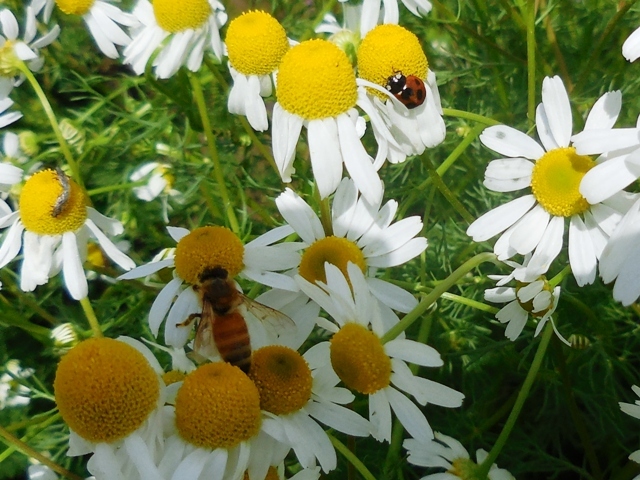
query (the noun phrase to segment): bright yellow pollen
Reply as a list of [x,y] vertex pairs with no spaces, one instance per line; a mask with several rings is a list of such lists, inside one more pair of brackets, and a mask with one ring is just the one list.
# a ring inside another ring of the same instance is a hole
[[[405,76],[412,75],[426,81],[428,69],[428,62],[417,36],[408,30],[398,25],[392,24],[384,24],[376,27],[367,34],[358,48],[357,55],[358,73],[359,77],[386,88],[389,78],[400,72]],[[369,88],[370,93],[377,95],[383,100],[388,98],[383,94]]]
[[[20,216],[26,230],[41,235],[60,235],[65,232],[77,230],[84,225],[87,215],[87,207],[88,200],[82,189],[72,180],[67,178],[70,190],[67,200],[63,202],[59,200],[65,196],[63,184],[58,177],[58,173],[50,169],[41,171],[31,176],[25,184],[20,195],[19,204]],[[54,217],[56,204],[63,204],[58,215]]]
[[13,78],[20,74],[19,66],[22,61],[17,56],[15,52],[15,43],[7,38],[0,49],[0,76],[4,77]]
[[239,368],[226,363],[210,363],[201,366],[186,376],[183,383],[176,396],[175,409],[176,426],[181,437],[186,441],[196,446],[213,449],[220,448],[232,448],[256,435],[259,431],[261,422],[259,393],[254,384]]
[[276,415],[285,415],[299,410],[307,404],[311,396],[312,386],[312,375],[307,363],[299,353],[289,347],[274,345],[261,348],[253,354],[249,375],[260,392],[261,408]]
[[[276,468],[272,466],[270,466],[268,470],[267,474],[264,480],[280,480],[280,476],[279,476]],[[245,471],[243,478],[243,480],[250,480],[248,472]]]
[[586,172],[595,166],[595,162],[586,156],[578,155],[573,147],[552,149],[536,161],[532,173],[531,186],[533,194],[542,207],[551,215],[567,217],[585,212],[589,208],[589,204],[579,191],[580,183]]
[[234,277],[242,271],[244,265],[243,263],[244,247],[240,239],[228,228],[219,226],[207,226],[196,228],[178,242],[175,253],[175,266],[177,275],[190,284],[198,284],[201,273],[205,270],[215,268],[222,268],[226,270],[230,277]]
[[155,408],[158,400],[160,386],[158,376],[141,353],[131,346],[123,342],[108,338],[94,338],[82,342],[72,349],[62,358],[58,366],[54,383],[54,391],[57,404],[62,417],[72,430],[85,439],[96,443],[111,442],[124,438],[139,428]]
[[308,247],[302,256],[299,268],[300,275],[308,281],[314,283],[318,280],[326,283],[325,262],[329,262],[339,268],[345,277],[348,278],[347,266],[349,261],[359,266],[364,273],[366,269],[366,262],[363,254],[359,247],[354,243],[347,239],[342,237],[329,236],[318,240]]
[[176,33],[191,29],[196,29],[202,27],[206,22],[212,13],[212,8],[207,0],[153,0],[153,8],[155,17],[158,25],[167,32]]
[[180,371],[176,370],[172,370],[167,372],[162,375],[162,379],[166,386],[182,381],[183,381],[186,376],[186,374]]
[[278,71],[277,94],[277,99],[282,108],[288,112],[308,120],[336,117],[355,106],[357,98],[357,90],[356,79],[353,69],[345,53],[335,45],[327,41],[319,39],[314,39],[300,43],[289,50],[283,58]]
[[269,74],[277,69],[283,57],[289,48],[289,43],[284,29],[280,23],[268,13],[260,11],[249,11],[232,21],[229,25],[225,41],[228,51],[228,55],[231,65],[239,72],[246,75],[265,75]]
[[94,4],[94,0],[54,0],[59,9],[66,14],[73,15],[78,15],[82,16],[86,14]]
[[106,268],[108,261],[105,255],[99,246],[93,242],[89,242],[87,246],[87,262],[94,266],[101,268]]
[[391,363],[377,335],[361,325],[354,323],[347,323],[330,339],[330,355],[333,369],[346,386],[351,389],[363,394],[372,394],[390,385]]

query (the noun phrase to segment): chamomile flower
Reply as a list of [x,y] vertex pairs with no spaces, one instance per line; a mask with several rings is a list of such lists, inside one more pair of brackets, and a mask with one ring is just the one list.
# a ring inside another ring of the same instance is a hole
[[[569,98],[561,80],[558,76],[543,80],[542,103],[537,107],[536,119],[537,129],[542,145],[523,133],[504,125],[488,127],[479,138],[485,146],[507,157],[490,162],[485,173],[484,185],[493,191],[502,192],[515,191],[530,187],[532,192],[494,209],[480,217],[469,226],[467,233],[477,242],[484,241],[502,232],[493,249],[501,260],[533,252],[527,267],[527,275],[540,275],[546,272],[562,248],[565,228],[565,219],[569,219],[568,251],[570,266],[579,286],[594,282],[597,264],[607,239],[624,212],[630,207],[629,199],[622,195],[617,195],[605,202],[593,204],[580,194],[580,186],[585,174],[596,165],[591,158],[578,154],[571,144],[572,119]],[[600,98],[590,112],[585,125],[585,132],[598,127],[611,128],[617,117],[620,107],[620,92],[610,92]],[[523,274],[516,274],[516,279],[521,280]]]
[[[640,419],[640,401],[636,400],[634,404],[619,402],[619,406],[623,412],[635,418]],[[640,449],[630,454],[629,459],[637,463],[640,463]],[[640,397],[640,387],[634,385],[632,389],[635,394]],[[640,474],[632,479],[636,480],[640,479]]]
[[13,13],[6,9],[0,10],[0,22],[2,29],[2,35],[0,35],[0,99],[5,99],[10,93],[14,86],[19,85],[24,79],[18,68],[20,62],[25,62],[31,71],[39,71],[45,60],[38,55],[38,49],[46,47],[56,39],[60,30],[56,24],[49,32],[36,39],[38,31],[35,13],[30,5],[26,10],[26,21],[22,39],[19,38],[19,27],[18,22]]
[[230,22],[225,39],[229,60],[229,67],[233,80],[228,102],[228,108],[231,113],[246,116],[251,126],[258,131],[264,131],[268,129],[267,111],[262,97],[269,97],[272,93],[272,79],[275,75],[282,58],[289,49],[289,42],[284,29],[277,20],[266,12],[258,11],[249,11]]
[[[377,130],[374,123],[374,132],[381,148],[386,148],[385,156],[392,164],[404,161],[408,155],[418,155],[423,153],[425,149],[435,147],[444,140],[446,132],[435,73],[429,68],[427,59],[417,37],[410,31],[400,26],[392,24],[375,26],[364,38],[358,49],[358,76],[368,82],[365,96],[381,115],[391,136],[391,140],[387,140],[386,130]],[[402,97],[402,101],[391,93],[396,88],[400,89],[398,95]]]
[[[421,467],[444,468],[446,472],[427,475],[420,480],[472,480],[478,478],[478,468],[489,455],[483,448],[476,451],[476,462],[470,459],[469,453],[460,442],[450,437],[435,431],[435,440],[423,441],[411,438],[404,441],[403,445],[408,451],[407,462]],[[493,463],[486,477],[490,480],[516,480],[507,470],[499,468]]]
[[358,265],[361,271],[366,273],[366,282],[374,296],[387,307],[402,312],[409,312],[417,303],[414,297],[401,288],[375,277],[376,269],[398,266],[416,257],[427,248],[427,239],[418,235],[423,227],[421,219],[415,215],[392,223],[398,207],[397,201],[391,200],[381,207],[381,202],[369,203],[363,195],[359,194],[354,181],[345,177],[340,184],[333,198],[331,212],[332,232],[327,235],[318,216],[303,199],[290,189],[286,189],[275,201],[282,216],[302,240],[304,249],[299,263],[291,274],[298,274],[311,283],[319,281],[326,282],[325,261],[336,265],[346,276],[348,262]]
[[612,234],[603,251],[600,261],[600,274],[605,283],[615,282],[613,289],[613,297],[627,307],[639,298],[640,294],[640,255],[640,199],[638,199],[624,216]]
[[174,278],[160,291],[153,304],[149,313],[149,322],[152,333],[157,336],[161,325],[166,316],[164,339],[166,344],[178,348],[183,347],[187,342],[192,326],[184,323],[190,315],[202,312],[202,306],[197,294],[193,287],[199,284],[202,274],[213,269],[224,269],[230,278],[240,276],[270,286],[287,290],[298,290],[292,277],[276,272],[289,269],[298,264],[300,256],[297,251],[301,246],[293,242],[271,245],[294,232],[290,226],[279,227],[263,235],[244,245],[240,239],[227,228],[219,226],[198,227],[190,232],[186,228],[168,227],[168,232],[177,243],[174,254],[166,258],[139,267],[119,277],[120,280],[145,277],[164,268],[174,268]]
[[379,202],[382,196],[382,183],[373,164],[373,160],[366,152],[360,140],[359,119],[356,105],[361,107],[370,116],[371,122],[379,125],[378,129],[384,130],[384,126],[375,109],[368,109],[364,91],[359,90],[353,69],[346,54],[334,44],[325,40],[316,39],[303,42],[293,47],[285,54],[279,67],[276,88],[277,102],[274,107],[272,122],[272,138],[274,158],[283,181],[289,183],[295,170],[293,164],[302,127],[306,125],[312,170],[321,198],[325,198],[335,191],[342,178],[343,164],[359,190],[371,204]]
[[[504,262],[514,270],[508,275],[490,275],[489,277],[497,281],[497,288],[487,289],[484,294],[485,300],[495,303],[508,303],[496,315],[496,319],[507,324],[505,335],[510,341],[515,341],[522,332],[530,315],[539,321],[535,333],[536,337],[548,320],[554,321],[551,317],[557,306],[560,295],[560,287],[551,288],[545,276],[534,277],[517,282],[516,288],[504,286],[514,280],[518,272],[525,272],[531,255],[527,255],[522,265],[509,261]],[[559,338],[566,342],[562,336],[556,331]]]
[[300,276],[296,277],[302,289],[329,314],[335,323],[328,321],[319,321],[319,325],[333,333],[331,342],[322,342],[315,346],[317,356],[325,362],[319,368],[331,368],[348,388],[369,397],[369,419],[372,425],[371,434],[379,441],[389,441],[391,436],[391,409],[409,434],[423,441],[433,439],[433,432],[423,413],[401,390],[412,396],[422,406],[430,403],[450,408],[460,406],[464,397],[461,393],[431,380],[414,376],[405,362],[410,362],[421,366],[438,367],[443,365],[439,353],[431,347],[405,338],[401,335],[383,344],[380,338],[399,320],[391,311],[383,312],[372,297],[364,275],[358,266],[350,262],[347,267],[348,277],[335,266],[326,262],[326,283],[318,281],[312,284]]
[[132,13],[142,25],[131,30],[132,42],[124,49],[124,63],[131,65],[135,73],[139,75],[143,73],[149,60],[155,55],[152,65],[155,69],[156,76],[160,78],[168,78],[174,75],[180,67],[185,66],[192,71],[198,71],[202,63],[205,52],[211,51],[218,59],[222,59],[223,47],[218,30],[226,23],[227,16],[221,3],[215,0],[186,0],[179,2],[172,0],[154,0],[152,4],[147,0],[139,0]]
[[279,457],[278,464],[282,461],[288,450],[263,432],[259,391],[250,379],[238,368],[227,363],[216,362],[202,365],[185,377],[175,397],[175,410],[168,418],[168,429],[164,455],[158,465],[162,478],[189,479],[227,478],[240,479],[247,470],[252,480],[263,480],[274,457]]
[[165,223],[169,223],[168,212],[171,208],[169,205],[169,198],[172,198],[179,203],[183,201],[182,193],[173,188],[174,178],[169,164],[157,162],[149,162],[142,165],[132,172],[129,178],[132,182],[136,182],[146,179],[148,184],[132,188],[134,195],[141,200],[149,202],[160,197],[162,204],[162,213]]
[[[362,7],[362,12],[361,27],[362,35],[365,35],[377,25],[382,13],[382,24],[398,24],[399,20],[398,0],[382,0],[382,5],[380,0],[364,0]],[[431,2],[427,0],[402,0],[403,5],[410,10],[412,14],[419,16],[423,16],[429,13],[432,8]]]
[[83,262],[87,256],[87,245],[91,238],[97,241],[108,257],[126,271],[135,266],[134,262],[117,248],[105,233],[114,236],[124,232],[121,223],[105,216],[88,206],[88,199],[82,188],[61,171],[43,170],[31,176],[24,185],[20,194],[18,211],[0,216],[0,229],[9,227],[0,250],[0,269],[16,257],[22,246],[23,260],[20,277],[22,291],[33,291],[37,286],[47,283],[50,277],[62,270],[67,289],[73,298],[78,300],[86,297],[88,292],[87,278],[83,269]]
[[337,464],[335,451],[326,433],[318,422],[325,424],[329,427],[349,435],[365,437],[369,435],[370,423],[351,410],[343,405],[351,403],[355,397],[348,390],[338,387],[339,378],[331,371],[323,371],[316,367],[326,362],[311,349],[303,356],[291,348],[278,345],[264,346],[253,353],[249,376],[259,390],[261,407],[265,416],[263,420],[265,432],[283,444],[293,449],[299,461],[304,468],[314,468],[317,460],[325,473],[335,469]]
[[54,5],[55,4],[64,14],[81,16],[86,24],[98,47],[105,56],[115,59],[120,56],[116,46],[127,46],[132,39],[125,32],[122,27],[133,27],[138,24],[137,20],[130,14],[123,12],[116,4],[120,0],[32,0],[32,7],[37,15],[42,11],[45,22],[49,21]]
[[62,358],[58,366],[54,383],[54,392],[58,408],[63,419],[70,429],[68,456],[76,456],[94,453],[88,463],[88,470],[99,479],[127,478],[131,480],[160,479],[156,465],[162,456],[163,434],[162,408],[165,402],[165,387],[161,379],[162,369],[152,353],[140,342],[128,337],[121,337],[116,340],[108,338],[94,338],[81,342]]

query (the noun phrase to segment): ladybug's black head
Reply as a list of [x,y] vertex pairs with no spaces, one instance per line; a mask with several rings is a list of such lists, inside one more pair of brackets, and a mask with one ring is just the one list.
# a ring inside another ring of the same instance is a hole
[[406,82],[406,78],[403,74],[398,72],[394,75],[388,78],[386,87],[389,92],[393,94],[397,94],[401,92],[405,88]]

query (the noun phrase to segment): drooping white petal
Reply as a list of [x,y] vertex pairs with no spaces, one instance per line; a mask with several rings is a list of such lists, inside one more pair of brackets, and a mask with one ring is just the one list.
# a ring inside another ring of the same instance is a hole
[[88,287],[86,277],[84,272],[76,239],[76,235],[72,232],[65,232],[62,236],[62,243],[64,259],[63,262],[63,272],[65,283],[70,294],[76,300],[80,300],[84,298],[88,295]]
[[339,184],[342,177],[342,153],[340,149],[340,142],[338,129],[338,125],[334,118],[310,120],[307,127],[310,156],[315,180],[317,184],[321,199],[325,198],[335,191]]
[[569,244],[568,249],[570,265],[578,286],[583,286],[587,284],[591,284],[595,280],[597,259],[592,242],[586,227],[579,215],[573,215],[570,221],[568,242]]

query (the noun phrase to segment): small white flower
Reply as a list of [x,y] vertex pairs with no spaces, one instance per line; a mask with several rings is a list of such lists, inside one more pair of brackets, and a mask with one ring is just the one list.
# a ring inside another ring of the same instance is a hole
[[57,25],[44,35],[37,39],[37,24],[34,10],[30,5],[26,10],[26,21],[22,39],[19,38],[19,25],[13,13],[6,9],[0,10],[0,22],[2,29],[2,35],[0,35],[0,99],[5,99],[14,87],[19,85],[24,79],[22,74],[16,69],[15,61],[25,62],[31,71],[39,71],[45,60],[38,55],[38,49],[46,47],[56,39],[60,30]]
[[132,13],[140,23],[140,27],[133,28],[131,32],[132,40],[124,51],[124,64],[130,64],[136,74],[141,75],[152,56],[157,52],[152,65],[158,78],[170,78],[183,66],[194,72],[199,70],[206,52],[210,51],[220,60],[223,54],[223,47],[218,30],[227,22],[227,16],[221,3],[215,0],[190,0],[186,2],[177,3],[173,0],[155,0],[153,4],[146,0],[139,0]]
[[87,2],[77,2],[66,0],[32,0],[32,6],[37,16],[42,10],[45,23],[49,21],[54,4],[66,14],[82,16],[97,45],[104,55],[115,60],[119,55],[116,46],[126,46],[132,41],[121,27],[134,27],[138,25],[138,21],[130,14],[124,12],[114,4],[120,0],[94,0]]
[[19,360],[9,360],[5,365],[4,370],[7,371],[0,376],[0,409],[7,407],[15,407],[28,405],[30,401],[29,393],[30,389],[20,383],[20,380],[30,377],[35,371],[30,368],[21,368]]
[[[411,438],[404,441],[403,445],[408,451],[408,462],[417,466],[445,469],[447,473],[437,473],[424,476],[420,480],[453,480],[470,478],[463,473],[469,471],[470,467],[482,464],[489,454],[483,449],[476,450],[476,463],[471,460],[468,452],[460,442],[451,437],[435,432],[435,440],[423,441]],[[516,480],[507,470],[499,468],[493,463],[488,474],[488,480]]]

